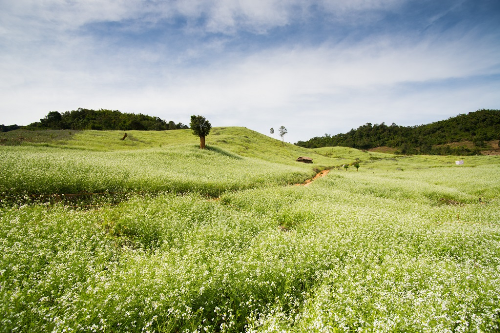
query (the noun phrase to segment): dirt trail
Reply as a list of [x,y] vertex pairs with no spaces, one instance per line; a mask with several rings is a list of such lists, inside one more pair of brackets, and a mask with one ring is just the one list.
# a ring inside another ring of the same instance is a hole
[[300,184],[294,184],[297,186],[308,186],[314,181],[319,178],[326,176],[329,172],[330,171],[329,169],[325,169],[318,173],[312,178],[305,181],[304,183]]

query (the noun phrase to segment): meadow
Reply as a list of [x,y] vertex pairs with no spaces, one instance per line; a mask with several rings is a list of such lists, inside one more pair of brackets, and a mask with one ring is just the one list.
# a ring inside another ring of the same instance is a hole
[[[132,140],[119,140],[124,133],[88,131],[56,136],[49,140],[27,140],[0,147],[1,188],[0,229],[0,330],[7,332],[365,332],[495,332],[500,330],[500,159],[494,156],[448,157],[432,156],[398,156],[339,147],[310,150],[286,144],[244,128],[215,128],[207,140],[209,149],[200,152],[190,131],[131,132]],[[105,191],[112,197],[115,191],[126,194],[118,200],[103,198],[92,203],[75,200],[52,202],[41,195],[74,194]],[[328,175],[306,186],[296,186],[325,168],[331,169]],[[312,156],[314,164],[295,163],[297,156]],[[341,166],[359,160],[359,171]],[[455,159],[464,159],[465,165],[455,166]]]

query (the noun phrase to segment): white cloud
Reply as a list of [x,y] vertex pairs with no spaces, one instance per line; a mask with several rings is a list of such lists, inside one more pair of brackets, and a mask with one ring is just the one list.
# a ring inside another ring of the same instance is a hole
[[[14,1],[3,1],[0,16],[5,26],[31,28],[30,33],[42,32],[45,28],[51,31],[70,31],[78,28],[86,24],[97,22],[118,22],[126,20],[140,20],[141,24],[157,22],[162,19],[170,19],[176,16],[182,16],[188,20],[195,21],[205,17],[206,21],[205,29],[209,32],[233,33],[239,29],[262,33],[273,27],[284,26],[294,20],[308,18],[308,12],[313,8],[317,7],[339,18],[344,16],[375,9],[380,10],[388,10],[398,7],[402,0],[352,0],[348,1],[330,0],[325,0],[314,2],[307,0],[254,0],[250,1],[238,0],[183,0],[171,1],[153,0],[149,1],[139,0],[49,0],[44,1],[34,0],[18,0]],[[9,33],[13,32],[10,28]]]
[[[14,78],[16,73],[29,82],[20,80],[5,91],[4,101],[10,101],[12,107],[35,108],[41,112],[38,117],[24,122],[31,122],[43,116],[50,110],[67,110],[79,107],[119,109],[128,112],[142,112],[186,122],[190,114],[204,114],[215,119],[214,125],[240,125],[252,128],[260,125],[261,120],[266,120],[266,127],[277,126],[286,119],[300,128],[306,127],[311,116],[324,119],[326,123],[311,123],[310,136],[335,131],[331,124],[341,122],[359,125],[370,120],[374,115],[391,117],[400,123],[403,118],[395,116],[392,112],[404,110],[412,114],[434,112],[444,106],[438,102],[443,99],[452,104],[473,105],[487,94],[493,99],[489,89],[482,92],[475,88],[476,98],[471,93],[458,96],[449,91],[415,93],[412,87],[403,95],[401,85],[418,84],[491,73],[491,66],[496,63],[488,56],[489,52],[478,47],[471,53],[460,42],[437,45],[428,42],[415,45],[392,43],[382,39],[371,44],[324,46],[319,48],[299,49],[283,48],[268,50],[241,58],[224,59],[208,67],[193,69],[177,68],[164,64],[158,70],[161,74],[153,79],[149,68],[142,68],[139,63],[127,66],[129,59],[144,59],[140,54],[130,54],[125,57],[113,57],[99,66],[99,70],[88,71],[85,64],[73,67],[61,65],[64,70],[57,70],[42,61],[36,64],[36,68],[3,70]],[[289,139],[306,139],[296,136],[290,131]],[[476,60],[483,57],[491,60],[482,62]],[[29,95],[29,99],[21,99],[22,94]],[[317,131],[320,126],[325,126],[325,131]],[[464,101],[466,95],[470,102]]]
[[[348,38],[340,43],[327,42],[318,46],[267,46],[252,53],[227,52],[224,38],[189,44],[172,55],[169,45],[145,44],[144,48],[113,45],[88,35],[80,35],[77,28],[92,22],[107,21],[138,20],[138,26],[146,26],[181,15],[194,22],[204,17],[205,26],[193,28],[192,32],[237,34],[240,29],[263,34],[272,27],[285,25],[313,14],[310,0],[281,1],[206,1],[198,0],[168,1],[118,0],[102,1],[36,1],[18,0],[1,5],[0,24],[0,76],[1,122],[25,124],[35,121],[53,110],[65,111],[80,107],[118,109],[125,112],[141,112],[176,121],[188,122],[191,114],[205,114],[215,126],[244,126],[267,134],[270,127],[286,126],[290,132],[285,139],[293,142],[328,133],[334,134],[369,122],[376,123],[384,121],[407,125],[423,123],[425,119],[442,119],[443,112],[450,116],[484,107],[493,107],[500,102],[496,93],[499,87],[498,81],[474,85],[465,83],[457,89],[446,85],[434,91],[425,87],[444,82],[500,73],[498,36],[486,35],[482,37],[477,31],[458,37],[451,32],[435,37],[421,37],[411,33],[380,36],[354,42]],[[343,19],[373,11],[397,10],[403,1],[324,1],[316,3],[335,19]],[[192,59],[201,59],[205,65],[190,66]],[[215,58],[207,57],[212,52],[216,54]]]

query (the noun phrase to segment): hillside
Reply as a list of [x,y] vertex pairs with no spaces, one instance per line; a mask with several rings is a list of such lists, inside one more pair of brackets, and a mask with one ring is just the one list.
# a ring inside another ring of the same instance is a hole
[[332,136],[328,135],[313,138],[307,141],[300,141],[296,143],[300,147],[313,148],[333,146],[342,146],[360,149],[370,149],[380,147],[388,147],[395,148],[397,153],[404,154],[464,155],[474,155],[484,151],[497,150],[500,137],[500,110],[479,110],[433,123],[419,126],[406,127],[393,124],[389,126],[383,123],[374,125],[368,123],[346,133]]
[[[112,193],[140,192],[153,193],[167,191],[184,193],[195,192],[216,197],[228,191],[262,187],[271,185],[300,184],[324,169],[344,170],[341,166],[359,163],[362,170],[390,169],[394,170],[420,168],[420,162],[390,154],[364,151],[346,147],[329,147],[308,149],[285,143],[243,127],[215,127],[207,138],[207,150],[199,150],[199,138],[193,135],[190,130],[162,131],[81,131],[53,130],[39,131],[17,130],[0,134],[0,168],[4,171],[0,180],[0,193],[3,197],[15,198],[26,194],[38,196],[52,194]],[[447,167],[454,164],[454,158],[425,160],[426,167]],[[300,163],[295,160],[300,156],[313,158],[313,164]]]
[[[215,127],[207,138],[207,149],[199,150],[199,139],[188,130],[164,131],[128,131],[124,140],[124,131],[16,130],[0,134],[0,291],[1,332],[29,331],[34,332],[278,332],[436,332],[469,331],[498,332],[500,328],[499,228],[500,164],[497,156],[460,157],[465,164],[457,165],[453,156],[401,156],[343,147],[301,148],[241,127]],[[306,186],[296,186],[326,167],[330,173]],[[312,165],[296,162],[296,157],[305,155],[314,159]],[[352,163],[361,163],[358,171]]]
[[[163,191],[182,192],[197,192],[216,197],[225,191],[266,186],[272,184],[290,184],[301,183],[321,170],[353,162],[355,158],[331,158],[323,154],[282,142],[242,127],[215,128],[207,138],[207,149],[199,150],[199,138],[193,135],[190,130],[162,131],[77,131],[59,130],[37,131],[17,130],[0,134],[0,141],[2,145],[0,167],[4,171],[0,181],[0,194],[10,197],[25,194],[45,195],[54,193],[61,194],[74,194],[90,192],[156,192]],[[313,158],[314,164],[296,163],[298,156],[307,156]],[[367,160],[378,153],[371,153],[364,156]]]
[[[199,143],[199,138],[193,135],[191,130],[185,129],[170,131],[104,131],[91,130],[81,131],[58,130],[32,131],[20,129],[0,134],[0,145],[9,146],[43,146],[94,151],[119,151],[153,149],[170,149],[174,147],[197,147]],[[284,164],[299,165],[295,160],[300,156],[305,156],[313,158],[314,163],[305,168],[325,168],[352,161],[351,160],[335,158],[333,160],[323,153],[286,143],[243,127],[213,127],[211,133],[206,137],[208,149],[213,151],[218,150],[244,157],[253,158]],[[128,137],[121,140],[126,132]],[[370,156],[378,154],[370,153]],[[356,155],[352,159],[360,157]],[[366,159],[370,159],[367,154]]]

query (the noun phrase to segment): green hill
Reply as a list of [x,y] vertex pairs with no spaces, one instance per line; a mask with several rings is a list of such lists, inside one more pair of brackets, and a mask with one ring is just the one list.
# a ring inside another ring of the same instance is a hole
[[397,153],[406,154],[467,155],[474,155],[486,150],[497,149],[500,136],[500,110],[479,110],[433,123],[419,126],[406,127],[393,124],[389,126],[383,123],[374,125],[368,123],[346,133],[332,136],[328,135],[313,138],[307,141],[300,141],[296,144],[302,147],[313,148],[333,146],[342,146],[363,149],[368,149],[385,146],[397,149]]
[[[290,184],[301,183],[321,170],[353,162],[355,158],[332,158],[324,154],[282,142],[242,127],[215,128],[207,138],[207,149],[201,151],[198,145],[199,139],[188,130],[164,131],[76,131],[60,130],[38,131],[16,130],[0,134],[0,140],[5,147],[0,151],[0,167],[4,171],[0,186],[0,192],[8,196],[24,194],[41,194],[61,193],[142,191],[147,192],[169,191],[180,192],[196,192],[217,196],[226,191],[265,186],[271,184]],[[295,162],[300,155],[313,158],[313,164]]]
[[[92,151],[111,151],[140,150],[156,148],[169,149],[176,147],[196,147],[199,143],[199,138],[193,135],[191,130],[185,129],[173,131],[104,131],[90,130],[80,131],[58,130],[32,131],[19,129],[14,131],[0,133],[0,145],[9,146],[43,146],[85,150]],[[300,165],[295,160],[300,156],[305,156],[313,158],[314,164],[303,166],[307,168],[324,168],[339,164],[337,155],[333,160],[327,154],[285,143],[244,127],[214,127],[207,139],[208,150],[221,150],[244,157],[255,158],[271,162],[293,165]],[[366,159],[377,153],[372,153],[365,156]],[[363,158],[359,156],[349,156],[346,158]],[[122,140],[126,132],[128,137]]]
[[[199,150],[199,139],[188,130],[166,131],[126,131],[96,131],[53,130],[37,131],[16,130],[0,134],[0,290],[0,332],[255,332],[498,332],[500,328],[499,236],[500,232],[500,166],[498,156],[407,156],[370,152],[347,147],[304,148],[284,143],[243,127],[215,127],[207,138],[207,149]],[[330,168],[327,175],[304,186],[297,186],[323,168]],[[314,158],[311,165],[294,161],[299,155]]]

